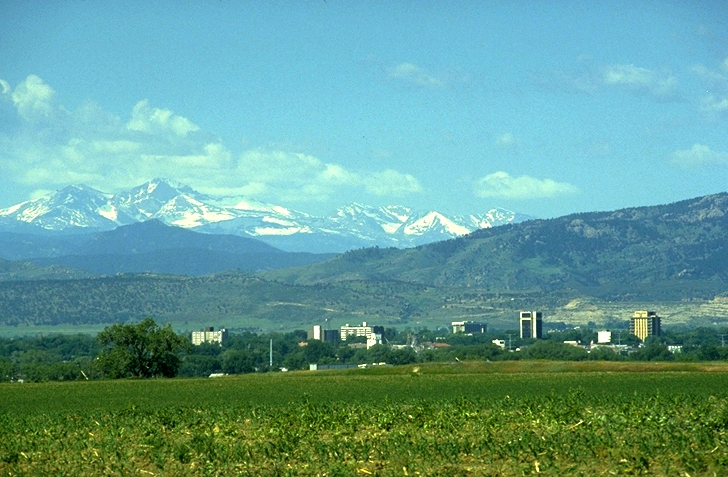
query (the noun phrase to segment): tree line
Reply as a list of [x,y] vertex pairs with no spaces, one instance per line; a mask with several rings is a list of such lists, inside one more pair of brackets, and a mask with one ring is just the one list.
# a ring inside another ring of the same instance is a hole
[[[642,344],[636,337],[625,332],[614,336],[624,346],[620,348],[594,347],[589,351],[564,341],[588,344],[596,341],[597,335],[593,329],[587,328],[549,332],[543,340],[519,339],[515,330],[472,335],[450,334],[446,331],[385,329],[384,344],[366,348],[362,338],[351,338],[345,342],[324,342],[308,339],[305,331],[259,334],[248,332],[231,334],[223,345],[206,343],[193,347],[188,336],[175,333],[169,325],[160,326],[150,318],[135,324],[118,324],[108,327],[95,337],[82,334],[40,336],[0,340],[0,381],[48,381],[172,377],[202,377],[217,373],[230,374],[308,369],[310,364],[346,364],[383,363],[398,365],[426,362],[466,360],[510,360],[533,359],[578,361],[585,360],[686,361],[705,361],[728,360],[728,331],[708,328],[670,332],[649,338]],[[505,348],[492,343],[495,338],[505,343]],[[678,352],[669,346],[682,346]],[[270,349],[272,344],[272,368]]]

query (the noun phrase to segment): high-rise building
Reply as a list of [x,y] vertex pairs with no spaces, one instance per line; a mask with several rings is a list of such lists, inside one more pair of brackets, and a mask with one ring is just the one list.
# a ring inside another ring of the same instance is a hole
[[312,330],[307,333],[307,338],[310,340],[319,340],[325,342],[334,342],[340,340],[340,331],[337,329],[331,330],[325,329],[320,325],[314,325]]
[[534,338],[538,339],[542,338],[542,313],[537,311],[521,311],[519,314],[519,320],[520,338]]
[[653,311],[647,311],[639,310],[634,312],[633,316],[630,322],[629,332],[644,341],[649,336],[659,336],[661,333],[661,318]]
[[330,330],[326,329],[328,330],[323,330],[323,341],[328,342],[336,342],[340,340],[340,331],[337,329],[332,329]]

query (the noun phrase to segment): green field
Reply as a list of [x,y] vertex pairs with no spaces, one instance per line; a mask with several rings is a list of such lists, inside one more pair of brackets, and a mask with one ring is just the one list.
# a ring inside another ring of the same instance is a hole
[[259,374],[213,379],[132,380],[0,385],[0,475],[533,475],[726,475],[728,471],[728,364],[559,363],[541,362],[462,363],[378,368],[361,370]]

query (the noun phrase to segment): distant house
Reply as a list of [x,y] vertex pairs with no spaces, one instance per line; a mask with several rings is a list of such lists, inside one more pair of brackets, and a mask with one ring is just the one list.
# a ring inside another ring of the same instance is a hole
[[228,331],[224,328],[218,331],[214,331],[214,327],[207,327],[202,331],[198,331],[192,332],[192,344],[197,346],[203,343],[217,343],[221,346],[227,340],[228,336]]

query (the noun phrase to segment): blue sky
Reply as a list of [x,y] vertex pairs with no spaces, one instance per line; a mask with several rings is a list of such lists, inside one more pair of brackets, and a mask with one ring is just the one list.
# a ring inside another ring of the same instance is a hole
[[295,2],[175,1],[5,1],[0,3],[0,209],[72,184],[84,183],[106,192],[117,192],[156,177],[172,178],[209,194],[241,195],[320,215],[354,201],[375,205],[400,204],[452,214],[478,213],[497,206],[540,217],[670,202],[728,190],[728,3],[721,1],[483,1],[435,2],[318,0]]

